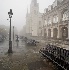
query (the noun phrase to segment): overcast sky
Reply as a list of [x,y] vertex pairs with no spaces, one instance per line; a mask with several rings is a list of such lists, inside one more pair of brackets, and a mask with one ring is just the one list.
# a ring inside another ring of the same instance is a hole
[[[31,1],[32,0],[0,0],[0,25],[4,25],[9,26],[10,22],[9,24],[9,20],[6,19],[9,19],[8,11],[9,12],[11,8],[13,12],[12,21],[12,27],[13,25],[17,27],[17,29],[20,29],[18,30],[22,29],[23,25],[27,24],[26,23],[26,19],[25,16],[26,18],[27,6],[29,10],[30,6],[29,8]],[[54,2],[54,0],[37,0],[39,4],[39,11],[42,13],[44,10],[46,8]]]

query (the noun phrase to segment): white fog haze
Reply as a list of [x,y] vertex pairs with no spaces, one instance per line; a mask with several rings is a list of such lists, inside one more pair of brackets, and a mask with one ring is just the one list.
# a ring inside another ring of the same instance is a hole
[[[0,25],[4,25],[9,26],[10,22],[9,24],[9,20],[6,19],[9,19],[8,11],[9,12],[11,8],[13,13],[12,20],[12,26],[18,27],[16,28],[19,30],[23,29],[22,28],[26,23],[26,19],[27,7],[29,12],[30,8],[30,6],[31,0],[0,0]],[[40,12],[44,12],[45,7],[46,8],[54,2],[54,0],[46,0],[48,1],[44,0],[37,0],[37,1],[39,4],[39,10]]]
[[69,70],[69,0],[0,0],[0,70]]

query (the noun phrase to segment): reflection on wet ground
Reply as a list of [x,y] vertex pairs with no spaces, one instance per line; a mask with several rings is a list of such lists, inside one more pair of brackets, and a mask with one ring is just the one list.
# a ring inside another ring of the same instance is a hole
[[40,47],[41,46],[25,46],[25,43],[21,42],[20,42],[18,47],[17,48],[16,43],[13,47],[13,54],[8,54],[10,55],[7,54],[8,46],[8,42],[4,43],[4,44],[0,46],[1,49],[0,50],[1,51],[0,54],[0,70],[56,70],[54,65],[50,62],[49,61],[45,61],[44,59],[44,62],[42,57],[41,59],[41,56],[38,51],[39,51]]

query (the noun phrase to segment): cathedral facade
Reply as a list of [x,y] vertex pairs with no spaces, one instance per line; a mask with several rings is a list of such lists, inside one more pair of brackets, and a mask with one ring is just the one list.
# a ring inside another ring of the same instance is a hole
[[42,13],[39,12],[39,3],[38,5],[37,0],[32,0],[30,6],[30,12],[29,14],[27,9],[26,20],[26,32],[27,36],[36,36],[36,37],[41,35],[41,27],[43,26]]

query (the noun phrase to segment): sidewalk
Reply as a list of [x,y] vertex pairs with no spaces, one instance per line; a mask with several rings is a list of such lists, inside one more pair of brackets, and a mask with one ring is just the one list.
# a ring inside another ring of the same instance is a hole
[[42,46],[44,46],[49,43],[53,45],[57,45],[55,46],[59,47],[69,50],[69,45],[65,42],[62,41],[60,42],[55,41],[55,42],[51,40],[52,41],[49,41],[41,39],[42,40],[38,40]]

